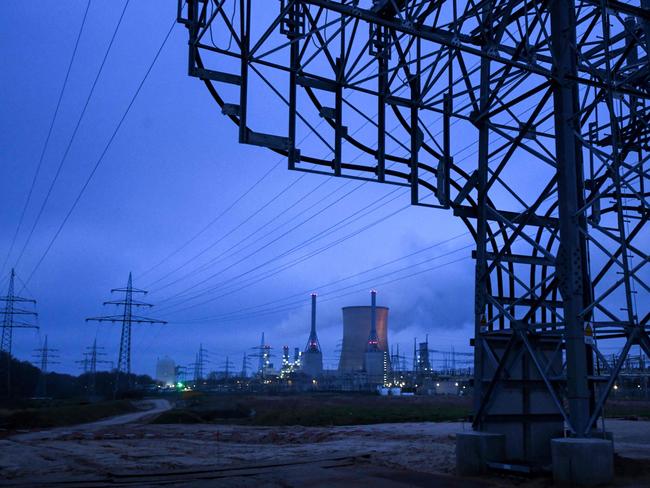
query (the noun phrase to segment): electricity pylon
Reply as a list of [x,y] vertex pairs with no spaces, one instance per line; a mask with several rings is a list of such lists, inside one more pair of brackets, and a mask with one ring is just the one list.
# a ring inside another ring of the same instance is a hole
[[89,393],[94,393],[96,388],[96,382],[97,364],[113,364],[113,361],[99,359],[103,356],[107,354],[101,351],[105,348],[97,346],[97,340],[94,339],[92,346],[86,347],[87,352],[84,352],[84,359],[76,362],[82,364],[84,373],[89,375],[89,381],[88,385]]
[[189,366],[192,366],[194,371],[193,380],[197,385],[201,383],[205,378],[205,366],[207,362],[209,362],[208,358],[209,352],[200,344],[199,350],[196,354],[195,358],[195,362]]
[[6,394],[10,397],[11,389],[11,360],[13,336],[13,330],[19,328],[29,328],[38,329],[37,325],[31,323],[16,319],[16,316],[28,316],[37,317],[36,312],[17,307],[16,304],[30,303],[35,304],[35,300],[22,297],[15,295],[15,279],[16,275],[13,268],[10,273],[8,290],[6,296],[0,297],[0,302],[4,302],[4,306],[2,310],[3,317],[2,330],[2,335],[0,345],[0,351],[6,354]]
[[247,378],[248,374],[249,362],[248,356],[245,352],[243,355],[241,373],[241,377],[243,378]]
[[232,370],[233,363],[230,361],[228,356],[226,356],[226,360],[222,363],[222,367],[224,368],[224,379],[227,380],[230,378],[230,374]]
[[34,357],[38,360],[40,371],[39,382],[38,380],[36,396],[39,397],[47,397],[47,375],[49,371],[49,366],[53,364],[59,364],[59,362],[52,359],[60,357],[57,355],[52,353],[57,352],[59,349],[48,348],[48,337],[46,334],[44,340],[42,347],[35,349],[35,353]]
[[[650,354],[650,284],[648,277],[650,121],[650,1],[585,0],[519,1],[322,0],[245,1],[222,0],[215,9],[205,0],[179,0],[178,19],[189,31],[189,73],[205,83],[221,112],[236,124],[239,142],[264,147],[287,157],[289,169],[406,187],[412,204],[448,211],[462,220],[475,240],[474,333],[474,430],[505,433],[511,458],[544,464],[550,457],[550,441],[531,447],[529,433],[539,426],[546,436],[565,429],[578,438],[593,437],[602,409],[631,348],[637,345]],[[597,371],[595,361],[604,340],[622,347],[616,361]],[[273,134],[260,131],[270,126],[266,114],[273,113]],[[256,120],[259,104],[264,103],[264,120]],[[507,399],[521,397],[516,409]]]
[[254,354],[249,355],[249,357],[258,359],[258,365],[257,374],[259,374],[261,378],[264,378],[270,365],[271,351],[271,345],[266,344],[265,337],[265,333],[263,332],[261,337],[261,341],[259,346],[251,348],[259,351]]
[[166,324],[166,321],[146,317],[133,314],[133,308],[144,307],[151,308],[152,304],[142,302],[133,299],[133,294],[139,294],[146,295],[147,291],[132,287],[132,275],[130,272],[126,287],[112,289],[110,293],[124,293],[124,298],[119,300],[105,301],[103,305],[113,305],[122,307],[122,314],[87,318],[86,321],[122,323],[119,353],[118,357],[115,384],[115,390],[119,390],[119,380],[121,375],[127,376],[127,383],[128,387],[132,387],[131,368],[131,346],[132,324]]

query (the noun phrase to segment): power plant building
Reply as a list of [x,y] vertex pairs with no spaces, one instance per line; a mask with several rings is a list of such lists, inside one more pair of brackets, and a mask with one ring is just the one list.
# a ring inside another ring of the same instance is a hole
[[[371,331],[372,306],[350,306],[342,308],[343,318],[343,339],[338,371],[342,373],[358,372],[364,370],[365,357],[368,347],[368,343]],[[388,354],[389,349],[387,336],[388,324],[388,307],[376,306],[376,326],[377,350]]]

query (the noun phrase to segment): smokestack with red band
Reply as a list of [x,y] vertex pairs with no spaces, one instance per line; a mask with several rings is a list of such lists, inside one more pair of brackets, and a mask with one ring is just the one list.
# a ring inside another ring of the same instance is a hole
[[311,329],[310,338],[311,336],[315,337],[316,335],[316,302],[317,294],[312,292],[311,297]]
[[371,291],[371,323],[370,334],[369,334],[367,351],[377,351],[379,342],[377,333],[376,320],[376,292],[373,288]]
[[322,361],[322,352],[321,352],[316,330],[316,293],[311,293],[311,328],[309,337],[303,358],[302,365],[302,372],[314,378],[315,378],[321,375],[323,370]]

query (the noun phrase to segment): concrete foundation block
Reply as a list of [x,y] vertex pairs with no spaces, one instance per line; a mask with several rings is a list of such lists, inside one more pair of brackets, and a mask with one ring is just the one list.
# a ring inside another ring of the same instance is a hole
[[501,434],[474,431],[468,432],[458,433],[456,437],[456,464],[457,474],[464,476],[472,476],[482,474],[487,472],[487,462],[503,462],[505,459],[505,436]]
[[614,452],[612,440],[589,438],[563,438],[561,439],[553,439],[551,443],[553,476],[556,483],[562,486],[580,486],[591,487],[611,483],[614,477]]

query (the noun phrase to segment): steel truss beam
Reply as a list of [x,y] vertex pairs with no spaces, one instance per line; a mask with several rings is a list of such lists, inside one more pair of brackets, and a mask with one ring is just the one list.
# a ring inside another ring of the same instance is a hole
[[[412,204],[451,210],[467,224],[476,241],[475,360],[475,429],[489,429],[489,415],[504,388],[512,353],[526,362],[525,378],[538,377],[570,430],[575,436],[590,436],[621,365],[614,365],[606,371],[594,372],[595,341],[617,336],[623,359],[634,344],[647,351],[650,298],[648,253],[650,114],[650,17],[648,0],[635,5],[609,0],[369,1],[319,0],[179,0],[178,18],[189,30],[189,74],[201,78],[224,113],[239,127],[239,142],[265,147],[287,156],[290,169],[411,187]],[[508,333],[510,344],[499,357],[488,344]],[[496,361],[491,382],[484,386],[487,365]],[[550,356],[549,347],[561,356],[559,372]]]

